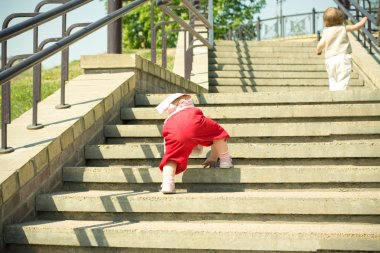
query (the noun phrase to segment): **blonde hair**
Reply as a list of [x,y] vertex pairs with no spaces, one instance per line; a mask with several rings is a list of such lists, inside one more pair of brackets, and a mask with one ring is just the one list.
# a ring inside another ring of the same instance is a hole
[[171,104],[176,105],[174,106],[178,106],[179,102],[184,99],[185,100],[189,100],[187,99],[191,98],[191,96],[187,94],[186,94],[184,95],[183,95],[174,100]]
[[337,26],[338,25],[343,25],[345,18],[345,16],[343,12],[339,9],[334,7],[329,7],[331,8],[326,9],[323,16],[324,24],[325,27]]

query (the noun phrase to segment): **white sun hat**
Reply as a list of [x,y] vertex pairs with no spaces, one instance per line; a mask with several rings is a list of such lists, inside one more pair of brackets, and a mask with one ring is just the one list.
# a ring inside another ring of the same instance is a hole
[[166,111],[169,107],[169,106],[173,101],[182,96],[187,94],[179,93],[174,93],[176,94],[172,94],[164,99],[156,108],[157,111],[161,114]]

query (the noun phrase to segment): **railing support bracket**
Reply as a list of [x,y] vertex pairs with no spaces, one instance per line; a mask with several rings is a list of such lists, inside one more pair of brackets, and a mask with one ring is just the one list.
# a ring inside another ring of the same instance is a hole
[[32,125],[28,125],[27,128],[29,130],[36,130],[44,128],[44,125],[42,124],[35,124],[37,125],[30,124]]

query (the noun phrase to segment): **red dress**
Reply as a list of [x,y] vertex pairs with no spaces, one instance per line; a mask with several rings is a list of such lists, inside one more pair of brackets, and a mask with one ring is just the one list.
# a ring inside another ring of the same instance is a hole
[[216,122],[204,116],[202,111],[195,107],[189,107],[175,113],[168,118],[163,127],[162,132],[165,142],[165,153],[159,166],[161,171],[168,161],[172,161],[177,163],[176,175],[186,170],[188,162],[188,159],[194,147],[198,145],[207,146],[211,146],[214,140],[230,138],[229,137],[228,133]]

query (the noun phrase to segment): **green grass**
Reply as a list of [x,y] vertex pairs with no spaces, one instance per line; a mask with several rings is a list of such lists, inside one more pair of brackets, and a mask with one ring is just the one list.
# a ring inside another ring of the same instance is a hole
[[[33,99],[33,77],[32,70],[30,69],[11,80],[11,119],[14,120],[32,107]],[[60,78],[61,73],[60,66],[49,69],[42,70],[42,83],[41,94],[43,99],[49,96],[60,88]],[[80,62],[78,61],[72,61],[69,66],[69,80],[70,80],[83,73],[82,69],[80,67]],[[135,53],[140,55],[145,58],[150,59],[151,54],[150,49],[142,50],[128,50],[122,53]],[[168,69],[172,71],[174,64],[174,58],[171,54],[175,51],[171,50],[167,57],[168,65]],[[157,64],[161,65],[161,51],[157,51]],[[1,99],[1,91],[0,93],[0,101]],[[61,103],[57,100],[57,104]],[[1,110],[1,102],[0,104],[0,112]],[[0,120],[1,118],[1,112],[0,114]]]
[[[32,107],[33,99],[33,77],[32,70],[30,69],[11,80],[11,119],[14,120]],[[42,78],[41,93],[42,99],[47,97],[56,91],[60,88],[60,79],[61,74],[60,67],[55,67],[50,69],[42,70]],[[69,66],[69,81],[83,72],[80,66],[79,61],[72,61]],[[60,100],[56,102],[59,104]],[[1,93],[0,98],[1,100]],[[0,108],[1,110],[1,103]]]

